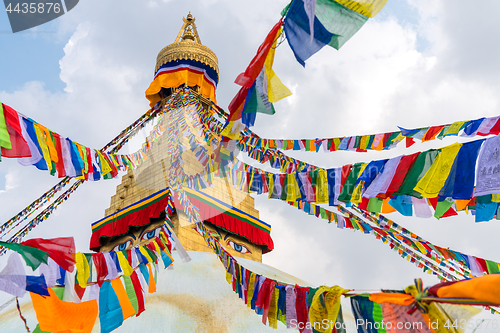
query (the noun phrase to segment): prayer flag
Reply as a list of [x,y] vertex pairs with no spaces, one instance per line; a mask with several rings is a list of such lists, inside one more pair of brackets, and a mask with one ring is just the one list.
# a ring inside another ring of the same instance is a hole
[[[45,297],[31,292],[31,298],[38,322],[41,330],[48,332],[74,332],[89,333],[91,332],[98,314],[98,306],[96,300],[79,303],[66,302],[59,299],[52,288],[47,288],[51,297]],[[101,326],[106,324],[101,320]]]
[[23,258],[28,266],[29,266],[34,270],[38,268],[42,262],[46,264],[49,256],[48,253],[36,248],[16,243],[12,243],[0,241],[0,246],[10,249],[20,254]]
[[9,134],[7,129],[7,125],[5,119],[4,111],[3,107],[3,103],[0,103],[0,147],[5,147],[3,148],[11,149],[12,147]]
[[25,241],[20,244],[28,246],[47,252],[50,257],[60,266],[67,271],[72,272],[74,268],[75,259],[74,258],[75,249],[75,245],[73,237],[62,237],[58,238],[48,239],[38,238],[32,239]]
[[[5,133],[2,129],[3,125],[0,120],[0,133],[1,131],[0,137],[1,155],[7,157],[11,158],[30,157],[31,155],[30,149],[26,141],[23,136],[18,113],[7,105],[3,104],[3,114],[7,132],[8,132],[10,143],[10,148],[7,148],[8,144],[5,140]],[[7,144],[7,147],[2,146]]]

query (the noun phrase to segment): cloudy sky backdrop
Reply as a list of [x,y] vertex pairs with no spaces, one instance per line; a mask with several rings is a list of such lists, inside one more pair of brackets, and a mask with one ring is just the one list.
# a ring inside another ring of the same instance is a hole
[[[263,138],[311,138],[380,133],[397,130],[397,125],[412,128],[499,115],[500,59],[498,16],[500,1],[482,1],[479,7],[468,1],[390,0],[377,18],[372,19],[339,51],[326,47],[307,61],[305,69],[296,62],[287,43],[283,43],[276,52],[274,70],[294,94],[275,105],[277,112],[274,116],[259,115],[254,130]],[[2,47],[0,54],[0,100],[52,130],[90,147],[100,148],[149,108],[144,93],[153,77],[156,55],[165,46],[173,42],[188,11],[194,15],[202,43],[212,49],[219,58],[220,80],[217,93],[219,105],[225,109],[239,87],[233,81],[246,67],[270,29],[278,20],[288,0],[269,0],[109,1],[83,0],[69,13],[54,21],[21,33],[11,34],[6,13],[0,11],[0,36]],[[414,265],[402,259],[374,236],[337,228],[281,202],[255,197],[261,219],[271,224],[275,250],[264,256],[264,262],[317,285],[338,285],[356,289],[402,288],[412,283],[414,278],[423,276],[425,285],[437,283],[437,279],[424,273]],[[473,216],[464,214],[444,220],[407,218],[394,213],[388,216],[435,244],[491,260],[500,261],[497,236],[500,227],[497,221],[475,224]],[[79,251],[88,251],[91,223],[102,218],[120,180],[106,180],[86,183],[46,221],[30,233],[29,237],[75,236]],[[0,222],[6,221],[55,184],[59,180],[33,167],[22,167],[15,161],[3,159],[0,165]],[[451,144],[452,138],[441,141],[415,145],[411,148],[363,154],[350,152],[318,153],[296,153],[292,155],[322,167],[337,167],[344,164],[386,158]]]

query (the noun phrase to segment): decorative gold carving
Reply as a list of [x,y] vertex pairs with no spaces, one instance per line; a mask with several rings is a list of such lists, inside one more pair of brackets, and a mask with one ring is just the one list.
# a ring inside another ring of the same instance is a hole
[[178,34],[173,44],[168,45],[159,52],[156,63],[155,72],[164,64],[172,61],[185,59],[198,61],[211,67],[219,74],[217,57],[211,49],[201,44],[201,40],[196,29],[195,19],[189,12],[187,18],[183,18],[183,25]]
[[168,62],[182,59],[198,61],[207,65],[214,69],[219,75],[218,66],[218,59],[214,52],[206,46],[192,42],[177,42],[167,46],[160,51],[157,57],[155,72],[163,65]]

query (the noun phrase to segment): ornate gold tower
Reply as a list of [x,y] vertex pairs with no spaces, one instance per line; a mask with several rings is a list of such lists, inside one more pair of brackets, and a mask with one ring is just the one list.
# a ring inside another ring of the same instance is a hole
[[[183,18],[183,24],[174,42],[161,50],[157,56],[155,70],[155,78],[146,91],[146,96],[150,101],[152,106],[163,98],[170,92],[169,90],[183,84],[193,88],[202,96],[212,101],[216,102],[216,98],[215,91],[219,80],[218,59],[214,52],[209,48],[201,43],[197,30],[194,17],[189,13],[187,18]],[[189,67],[191,71],[183,72],[183,76],[178,73]]]
[[[159,102],[163,105],[171,92],[180,86],[190,87],[195,93],[204,109],[210,106],[215,99],[215,88],[218,81],[218,61],[214,52],[207,47],[201,44],[194,19],[190,13],[187,18],[183,18],[184,23],[174,43],[167,46],[160,51],[157,57],[155,72],[155,78],[146,92],[147,97],[153,105]],[[110,206],[105,213],[106,217],[166,187],[168,183],[165,165],[168,156],[166,144],[167,137],[164,135],[154,142],[148,152],[149,158],[137,169],[128,171],[126,175],[122,177],[122,182],[117,188],[116,194],[112,197]],[[230,185],[226,179],[214,177],[213,186],[201,190],[202,193],[212,197],[256,219],[260,218],[259,213],[254,206],[254,199],[246,193],[241,191]],[[262,262],[262,253],[269,251],[269,249],[251,242],[247,238],[218,228],[225,245],[232,255]],[[194,229],[194,225],[188,223],[183,213],[178,210],[173,219],[174,230],[186,250],[212,252],[203,239]],[[183,151],[184,171],[188,174],[195,174],[201,171],[202,167],[193,153]],[[211,153],[211,148],[204,145],[207,150]]]

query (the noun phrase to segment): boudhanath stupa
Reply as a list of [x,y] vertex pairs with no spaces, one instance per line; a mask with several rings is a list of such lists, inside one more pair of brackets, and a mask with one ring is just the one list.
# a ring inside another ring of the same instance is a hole
[[[227,281],[224,267],[208,245],[176,203],[173,216],[170,224],[176,236],[176,248],[172,253],[175,263],[167,269],[158,271],[157,291],[147,295],[145,305],[147,310],[138,316],[127,319],[115,332],[260,332],[293,331],[280,324],[276,330],[262,323],[262,319],[235,294]],[[213,154],[214,147],[207,143],[188,116],[194,113],[189,107],[172,105],[173,96],[183,90],[195,97],[195,104],[205,110],[216,104],[216,89],[219,78],[218,60],[216,54],[201,42],[193,16],[189,13],[183,20],[183,24],[174,42],[161,50],[157,57],[154,79],[145,93],[151,105],[162,108],[166,111],[156,125],[174,132],[179,130],[179,119],[186,118],[189,133],[178,133],[182,147],[182,172],[188,175],[195,175],[203,171],[205,166],[199,157],[200,151],[209,155]],[[287,284],[313,287],[309,283],[262,263],[262,256],[274,249],[271,234],[271,221],[266,222],[259,219],[259,211],[255,208],[253,197],[237,188],[224,177],[213,177],[211,186],[195,186],[184,189],[190,199],[198,208],[207,228],[242,266],[254,272]],[[118,186],[103,219],[94,223],[90,249],[97,252],[108,252],[112,250],[124,250],[135,245],[147,243],[147,235],[164,223],[163,215],[141,223],[142,229],[132,225],[122,234],[109,219],[115,215],[134,208],[138,202],[144,202],[166,188],[177,186],[172,180],[173,158],[172,147],[168,145],[173,135],[162,135],[152,142],[144,161],[137,169],[129,169]],[[21,332],[26,331],[13,301],[0,310],[0,332]],[[35,327],[37,320],[29,295],[21,299],[21,310],[30,327]],[[344,322],[354,322],[353,316],[348,313],[343,313]],[[100,332],[99,317],[91,332]]]

